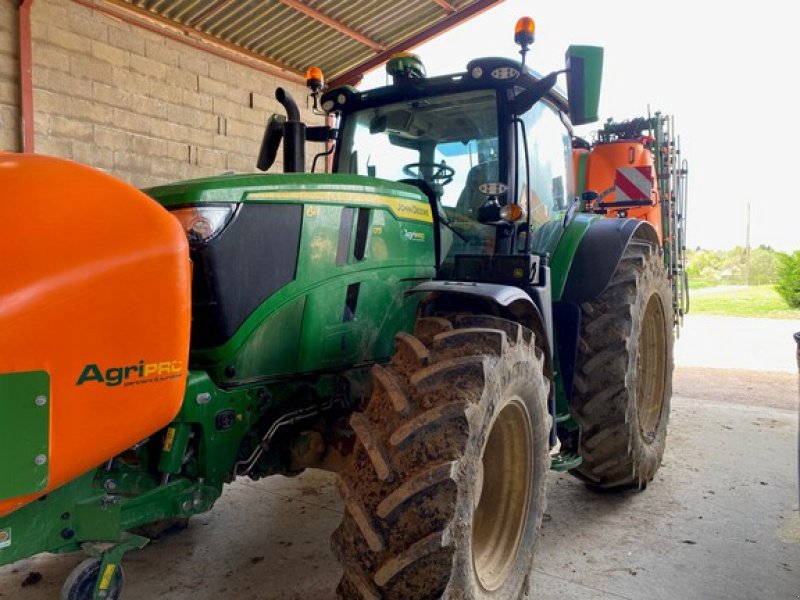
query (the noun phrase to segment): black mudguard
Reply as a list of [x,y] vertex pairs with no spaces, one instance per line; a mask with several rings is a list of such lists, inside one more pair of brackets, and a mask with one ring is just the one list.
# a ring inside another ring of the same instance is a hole
[[582,239],[573,259],[561,299],[553,304],[553,317],[556,335],[558,359],[567,400],[571,399],[575,364],[577,357],[581,315],[580,304],[599,296],[606,288],[616,270],[625,249],[632,239],[647,241],[659,246],[657,233],[650,223],[636,219],[599,219],[594,221]]
[[[461,311],[493,315],[517,322],[534,332],[536,344],[544,353],[544,365],[545,375],[549,381],[553,382],[553,325],[549,267],[542,267],[540,273],[542,285],[520,287],[496,284],[452,281],[429,281],[415,287],[407,293],[427,293],[427,297],[420,303],[420,316],[433,316],[439,313],[451,313]],[[550,414],[555,416],[555,386],[551,385],[548,402]],[[553,419],[553,427],[551,431],[551,445],[556,443],[555,419]]]
[[592,223],[582,239],[573,259],[562,296],[560,301],[579,304],[596,297],[604,291],[615,271],[625,249],[631,239],[636,238],[659,244],[655,229],[647,222],[636,219],[598,219]]

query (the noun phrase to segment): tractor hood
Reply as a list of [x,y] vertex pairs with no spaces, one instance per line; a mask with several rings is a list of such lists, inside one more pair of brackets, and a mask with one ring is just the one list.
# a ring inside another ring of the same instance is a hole
[[421,220],[431,221],[431,213],[427,198],[415,187],[395,182],[357,175],[292,173],[288,174],[241,174],[216,176],[179,182],[146,189],[143,191],[169,210],[201,204],[255,202],[262,203],[295,203],[302,202],[327,203],[333,200],[337,203],[355,207],[366,206],[387,208],[400,217],[428,217]]
[[[433,215],[429,199],[415,186],[356,175],[290,173],[276,174],[225,175],[150,188],[145,192],[166,207],[181,223],[189,241],[193,269],[192,288],[192,354],[195,365],[220,364],[220,370],[211,374],[219,384],[234,384],[266,373],[276,375],[302,368],[295,363],[302,350],[289,348],[309,319],[303,317],[307,304],[320,302],[340,324],[351,300],[358,284],[366,291],[377,270],[407,269],[402,277],[432,277],[435,269]],[[264,365],[264,336],[277,336],[268,346],[282,349],[280,355]],[[342,307],[330,300],[342,294]],[[314,308],[313,313],[321,315],[324,308]]]

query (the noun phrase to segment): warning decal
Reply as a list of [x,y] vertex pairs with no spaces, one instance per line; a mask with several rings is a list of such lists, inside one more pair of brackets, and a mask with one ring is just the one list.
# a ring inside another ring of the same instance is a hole
[[643,167],[627,167],[617,169],[615,177],[615,202],[651,202],[652,198],[653,180],[652,167],[647,166]]

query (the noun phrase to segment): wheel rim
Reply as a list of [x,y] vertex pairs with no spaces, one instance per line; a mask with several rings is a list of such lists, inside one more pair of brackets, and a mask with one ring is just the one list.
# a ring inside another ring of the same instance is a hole
[[478,499],[473,521],[472,546],[473,562],[479,582],[487,590],[491,591],[499,588],[507,576],[517,554],[526,523],[531,492],[531,482],[533,475],[533,448],[530,416],[520,398],[514,397],[497,415],[487,439],[482,458],[482,476],[477,483],[479,487]]
[[660,298],[654,294],[648,301],[642,321],[637,356],[637,371],[638,375],[636,401],[639,428],[645,441],[649,443],[654,441],[661,418],[666,382],[667,358],[667,331],[663,307]]

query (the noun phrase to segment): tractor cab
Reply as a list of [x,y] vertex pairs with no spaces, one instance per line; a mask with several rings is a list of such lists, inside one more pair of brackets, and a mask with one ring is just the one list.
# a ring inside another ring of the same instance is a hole
[[571,106],[563,95],[554,89],[558,73],[542,76],[512,58],[482,58],[471,61],[463,73],[427,78],[420,60],[410,53],[397,56],[386,65],[393,84],[364,92],[348,86],[330,90],[321,96],[321,108],[339,117],[333,163],[333,172],[362,175],[403,183],[420,189],[428,198],[438,224],[437,243],[438,278],[528,285],[537,283],[547,255],[553,252],[566,223],[565,216],[575,197],[570,162],[572,133],[569,119],[579,122],[593,121],[591,96],[596,93],[587,84],[585,73],[595,73],[601,59],[592,48],[573,47],[567,59],[581,68],[571,68],[567,86],[582,100]]

